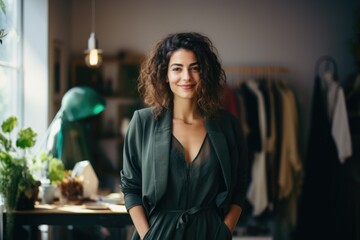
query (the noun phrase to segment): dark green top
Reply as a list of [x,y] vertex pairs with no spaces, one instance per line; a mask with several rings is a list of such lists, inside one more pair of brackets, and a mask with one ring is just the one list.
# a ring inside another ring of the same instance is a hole
[[[231,239],[231,235],[227,228],[224,224],[217,210],[215,201],[217,193],[224,187],[223,179],[218,159],[216,155],[207,134],[198,153],[191,163],[185,162],[184,148],[174,135],[172,137],[170,155],[168,183],[166,192],[156,208],[149,217],[150,227],[144,239],[169,239],[173,240],[194,239],[200,240],[223,239]],[[133,239],[138,239],[137,233]]]
[[[154,221],[162,208],[163,199],[167,198],[169,189],[173,188],[170,177],[173,170],[173,148],[172,123],[172,112],[166,109],[157,119],[153,117],[151,108],[135,111],[127,132],[124,147],[124,162],[121,174],[121,182],[122,190],[125,196],[125,204],[127,209],[142,204],[151,223],[156,222],[165,230],[174,232],[167,221]],[[209,202],[202,202],[189,209],[186,204],[182,210],[177,206],[171,209],[175,215],[170,217],[178,229],[193,226],[188,222],[203,218],[215,220],[210,226],[215,229],[211,237],[215,237],[217,233],[223,232],[223,236],[230,233],[222,222],[232,203],[243,206],[247,184],[247,158],[246,143],[240,128],[238,120],[228,112],[221,110],[217,114],[205,120],[205,125],[207,133],[207,140],[211,146],[211,159],[217,159],[218,177],[222,177],[216,196],[211,196]],[[209,176],[207,174],[203,179],[205,183],[203,187],[208,187]],[[198,194],[196,190],[188,194],[190,200],[193,194]],[[146,239],[162,239],[157,236]],[[202,226],[195,224],[201,230]],[[154,231],[150,230],[149,235]],[[197,163],[197,159],[192,164]],[[214,209],[212,203],[216,205]],[[215,212],[219,213],[217,217]]]

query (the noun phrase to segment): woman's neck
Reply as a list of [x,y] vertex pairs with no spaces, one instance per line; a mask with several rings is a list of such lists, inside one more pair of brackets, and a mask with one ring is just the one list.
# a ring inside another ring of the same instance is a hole
[[173,110],[173,119],[182,121],[186,124],[190,125],[195,121],[201,118],[201,117],[198,111],[196,103],[193,101],[185,99],[181,99],[181,100],[174,101]]

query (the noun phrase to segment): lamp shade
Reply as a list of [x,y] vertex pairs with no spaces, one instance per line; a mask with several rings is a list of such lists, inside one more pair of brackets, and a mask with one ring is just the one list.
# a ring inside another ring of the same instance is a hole
[[106,103],[104,97],[90,87],[80,86],[82,87],[76,87],[72,88],[66,93],[62,99],[61,105],[61,109],[63,110],[64,117],[69,121],[75,121],[89,117],[94,116],[98,114],[104,110],[106,106]]

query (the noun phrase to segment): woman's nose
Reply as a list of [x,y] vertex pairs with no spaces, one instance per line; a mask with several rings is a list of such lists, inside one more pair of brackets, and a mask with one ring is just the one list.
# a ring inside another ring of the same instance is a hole
[[182,75],[182,79],[185,80],[190,80],[191,76],[190,70],[186,69],[185,68]]

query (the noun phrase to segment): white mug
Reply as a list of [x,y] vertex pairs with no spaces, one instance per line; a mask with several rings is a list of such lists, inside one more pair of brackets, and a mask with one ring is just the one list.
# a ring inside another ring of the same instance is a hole
[[42,203],[49,204],[47,203],[52,203],[54,200],[55,194],[55,190],[56,190],[55,186],[54,186],[50,184],[45,184],[47,185],[41,185],[40,188],[40,194],[42,201]]

